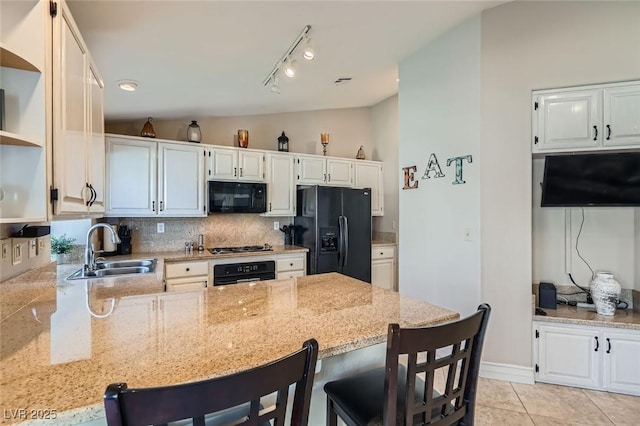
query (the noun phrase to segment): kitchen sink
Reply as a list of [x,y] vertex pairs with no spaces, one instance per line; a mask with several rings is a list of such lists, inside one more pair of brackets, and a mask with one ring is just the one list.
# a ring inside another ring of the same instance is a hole
[[99,278],[111,277],[125,275],[153,273],[155,270],[157,259],[143,259],[141,260],[134,260],[112,261],[97,263],[95,271],[85,271],[83,268],[75,272],[66,279],[68,280],[73,280]]
[[[110,261],[100,262],[96,264],[96,270],[107,269],[129,268],[134,267],[145,267],[150,268],[153,270],[155,269],[156,259],[145,259],[137,260],[132,260]],[[152,272],[151,270],[147,272]]]

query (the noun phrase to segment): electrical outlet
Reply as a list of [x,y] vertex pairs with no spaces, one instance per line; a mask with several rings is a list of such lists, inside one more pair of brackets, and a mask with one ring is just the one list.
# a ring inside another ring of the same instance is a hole
[[279,222],[278,221],[274,221],[273,224],[273,229],[275,230],[279,230],[280,228]]
[[21,263],[22,259],[22,248],[19,242],[15,242],[13,246],[12,251],[12,264],[15,265]]
[[46,247],[46,243],[45,238],[38,238],[38,243],[37,254],[40,255],[44,253],[45,253]]
[[464,231],[464,241],[468,242],[472,242],[472,232],[471,228],[466,228]]
[[9,253],[11,244],[11,240],[9,239],[5,239],[0,242],[1,248],[0,250],[2,263],[3,263],[9,259]]
[[163,223],[157,223],[157,233],[164,233],[165,231],[165,224]]
[[32,239],[28,241],[28,258],[32,258],[37,256],[37,244],[36,239]]

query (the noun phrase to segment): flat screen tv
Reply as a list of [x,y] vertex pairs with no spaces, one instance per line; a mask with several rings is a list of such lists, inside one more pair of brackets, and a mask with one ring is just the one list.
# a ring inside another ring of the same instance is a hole
[[617,206],[640,206],[640,153],[607,153],[547,156],[545,162],[541,207],[547,207]]

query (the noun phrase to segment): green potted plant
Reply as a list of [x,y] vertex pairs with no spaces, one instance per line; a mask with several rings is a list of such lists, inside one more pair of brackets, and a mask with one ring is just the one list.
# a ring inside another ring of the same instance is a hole
[[69,261],[69,257],[73,249],[73,244],[72,244],[75,240],[75,238],[71,238],[66,236],[66,234],[62,234],[62,235],[58,237],[51,235],[51,252],[53,259],[59,263],[65,263]]

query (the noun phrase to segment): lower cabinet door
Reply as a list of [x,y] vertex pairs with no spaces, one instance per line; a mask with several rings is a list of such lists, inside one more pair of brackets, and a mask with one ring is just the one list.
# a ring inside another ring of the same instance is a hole
[[603,332],[603,341],[603,388],[609,391],[640,395],[640,333],[616,332]]
[[376,260],[372,261],[371,268],[371,284],[387,289],[393,290],[394,286],[395,276],[394,263],[393,259],[386,259],[384,260]]
[[575,328],[546,325],[538,325],[539,332],[538,353],[538,370],[537,381],[590,388],[600,388],[601,352],[606,350],[599,330],[584,327]]

